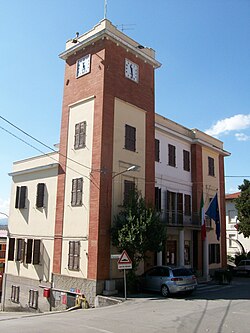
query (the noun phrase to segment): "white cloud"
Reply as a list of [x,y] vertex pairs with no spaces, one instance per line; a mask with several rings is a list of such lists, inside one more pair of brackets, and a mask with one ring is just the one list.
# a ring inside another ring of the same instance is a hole
[[246,141],[250,140],[250,136],[247,135],[243,133],[236,133],[235,136],[238,141]]
[[0,219],[6,218],[7,217],[4,214],[5,214],[7,214],[8,216],[9,212],[9,200],[5,200],[0,198],[0,212],[3,213],[5,213],[3,214],[0,214]]
[[229,118],[226,118],[218,121],[211,127],[207,130],[205,132],[210,135],[213,136],[218,136],[222,134],[226,134],[231,131],[246,129],[246,128],[250,127],[250,114],[246,115],[242,114],[238,114]]

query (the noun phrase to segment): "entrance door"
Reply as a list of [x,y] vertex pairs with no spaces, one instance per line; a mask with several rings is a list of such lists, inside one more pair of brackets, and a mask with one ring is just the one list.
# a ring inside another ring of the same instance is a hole
[[173,240],[166,242],[165,259],[165,264],[168,265],[176,265],[177,263],[177,241]]

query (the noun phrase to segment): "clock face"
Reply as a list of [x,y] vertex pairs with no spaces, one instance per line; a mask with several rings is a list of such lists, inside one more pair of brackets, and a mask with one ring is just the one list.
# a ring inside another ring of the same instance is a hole
[[87,55],[78,60],[76,66],[76,77],[79,77],[84,75],[90,72],[90,68],[91,54]]
[[136,64],[127,59],[125,59],[125,77],[126,77],[138,83],[139,79],[139,66]]

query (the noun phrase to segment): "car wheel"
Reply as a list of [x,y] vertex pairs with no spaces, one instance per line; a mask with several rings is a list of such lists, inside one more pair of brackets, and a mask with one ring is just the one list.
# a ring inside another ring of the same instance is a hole
[[163,297],[168,297],[170,293],[168,287],[165,285],[164,284],[161,288],[161,293]]

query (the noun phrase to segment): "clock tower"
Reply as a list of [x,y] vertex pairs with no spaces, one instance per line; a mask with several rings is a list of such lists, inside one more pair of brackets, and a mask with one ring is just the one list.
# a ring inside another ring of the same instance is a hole
[[65,51],[59,55],[65,62],[65,73],[60,142],[60,167],[58,179],[53,267],[53,273],[69,279],[81,279],[98,294],[102,291],[105,280],[112,277],[110,232],[113,216],[118,213],[125,199],[129,188],[136,186],[148,202],[154,203],[155,179],[155,123],[154,70],[160,66],[152,49],[144,47],[120,31],[105,18],[90,31],[67,42]]

